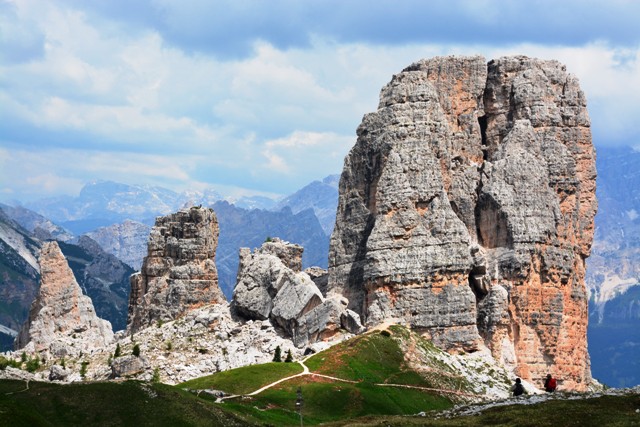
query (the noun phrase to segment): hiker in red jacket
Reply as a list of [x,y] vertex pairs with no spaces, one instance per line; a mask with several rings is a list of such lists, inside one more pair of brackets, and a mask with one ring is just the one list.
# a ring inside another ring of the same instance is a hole
[[555,391],[557,386],[557,380],[550,375],[552,374],[548,374],[545,381],[544,385],[545,391],[551,393]]

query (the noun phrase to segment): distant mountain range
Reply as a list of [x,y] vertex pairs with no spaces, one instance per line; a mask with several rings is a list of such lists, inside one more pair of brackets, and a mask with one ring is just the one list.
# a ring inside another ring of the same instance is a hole
[[302,245],[305,249],[303,260],[303,267],[316,266],[326,268],[329,239],[314,212],[318,212],[326,224],[332,222],[337,201],[337,176],[330,176],[321,182],[315,181],[282,201],[256,196],[237,199],[231,204],[214,191],[176,193],[170,190],[158,187],[128,185],[111,182],[95,182],[86,185],[77,197],[66,197],[43,200],[23,206],[0,205],[0,349],[10,348],[13,337],[26,317],[37,290],[39,277],[37,259],[41,241],[57,239],[81,287],[92,299],[98,315],[110,321],[115,331],[126,327],[126,321],[130,274],[139,268],[146,253],[148,236],[155,217],[179,210],[182,206],[200,204],[213,207],[217,215],[221,230],[216,260],[221,287],[227,298],[231,298],[237,274],[239,247],[257,248],[269,237],[277,237]]
[[280,210],[288,206],[294,214],[296,214],[306,209],[312,208],[322,227],[325,233],[330,236],[333,230],[335,223],[336,212],[338,201],[338,187],[340,175],[329,175],[321,181],[314,181],[293,194],[283,199],[275,206],[274,210]]
[[30,305],[35,297],[39,283],[39,268],[37,262],[37,257],[41,244],[30,233],[9,217],[4,210],[0,207],[0,323],[3,327],[0,331],[0,349],[8,349],[12,344],[13,340],[27,316]]
[[596,218],[596,229],[591,256],[587,260],[587,273],[586,280],[590,295],[588,340],[594,377],[611,386],[620,387],[640,384],[640,151],[627,147],[600,147],[597,151],[597,193],[599,208]]

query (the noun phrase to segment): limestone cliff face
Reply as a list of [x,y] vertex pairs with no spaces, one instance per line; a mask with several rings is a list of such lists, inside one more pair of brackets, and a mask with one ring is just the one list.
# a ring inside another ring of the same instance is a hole
[[128,331],[133,332],[150,325],[159,320],[173,320],[190,310],[206,304],[223,302],[225,299],[218,285],[218,278],[215,262],[215,253],[217,246],[219,230],[217,219],[212,209],[193,207],[167,216],[157,218],[148,240],[148,254],[144,259],[140,273],[131,276],[131,291],[129,299]]
[[39,292],[31,307],[29,317],[23,326],[15,342],[16,349],[25,348],[55,358],[61,358],[68,355],[75,356],[103,348],[113,340],[113,333],[109,322],[97,317],[91,299],[84,295],[57,243],[56,241],[43,243],[39,260],[41,279]]
[[584,283],[585,263],[591,248],[595,210],[595,162],[585,98],[576,79],[558,62],[510,56],[486,63],[483,57],[449,57],[418,61],[398,74],[382,89],[378,111],[365,116],[357,132],[358,140],[346,159],[340,183],[340,200],[330,248],[328,292],[346,296],[368,326],[391,319],[407,323],[433,339],[442,348],[472,351],[486,344],[496,358],[526,379],[539,383],[549,371],[560,378],[565,389],[583,390],[591,379],[586,342],[587,300]]

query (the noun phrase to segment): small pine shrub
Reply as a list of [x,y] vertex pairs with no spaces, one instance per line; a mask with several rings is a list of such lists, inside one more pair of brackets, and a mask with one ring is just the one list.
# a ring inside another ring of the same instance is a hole
[[277,346],[274,353],[273,362],[282,362],[281,351],[281,350],[280,346]]
[[35,358],[27,360],[26,365],[26,369],[28,372],[33,373],[40,367],[40,360],[38,356],[36,354]]
[[138,357],[140,356],[140,348],[139,344],[135,344],[132,351],[133,356]]
[[167,341],[166,344],[166,349],[167,351],[171,351],[173,347],[171,341]]
[[10,364],[10,361],[3,356],[0,355],[0,370],[4,371],[9,364]]
[[291,352],[291,350],[288,350],[287,353],[285,360],[285,363],[289,363],[293,362],[293,358]]
[[80,372],[80,376],[84,379],[86,377],[87,371],[87,367],[89,364],[89,362],[87,361],[82,361],[81,366]]
[[23,351],[21,355],[21,362],[23,363],[27,362],[27,356],[26,352]]
[[159,368],[157,367],[155,368],[154,369],[152,379],[152,383],[160,383],[160,375]]
[[119,343],[118,342],[114,353],[114,358],[117,358],[121,356],[121,348]]

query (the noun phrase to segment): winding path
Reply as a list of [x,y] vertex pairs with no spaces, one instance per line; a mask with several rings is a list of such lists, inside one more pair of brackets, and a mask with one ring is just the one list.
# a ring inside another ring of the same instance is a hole
[[[297,362],[302,366],[303,372],[298,374],[283,378],[266,385],[259,389],[247,394],[241,395],[232,395],[221,397],[216,399],[217,404],[223,402],[224,400],[236,398],[244,396],[254,396],[274,386],[289,380],[308,375],[324,378],[336,381],[354,384],[359,383],[359,381],[348,380],[331,376],[311,372],[304,362],[306,358]],[[374,384],[375,386],[388,387],[408,388],[429,391],[434,391],[451,394],[474,397],[478,397],[479,395],[460,392],[460,391],[441,389],[423,387],[400,384],[385,384]]]
[[30,379],[26,379],[26,385],[25,389],[12,392],[8,392],[4,394],[6,395],[12,395],[12,394],[24,392],[29,390],[29,385]]

